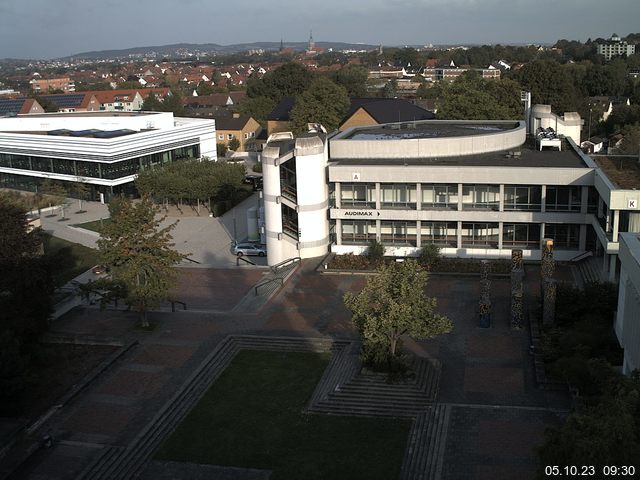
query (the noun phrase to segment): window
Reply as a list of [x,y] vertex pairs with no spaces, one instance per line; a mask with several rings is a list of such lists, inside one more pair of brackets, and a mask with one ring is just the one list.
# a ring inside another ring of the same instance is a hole
[[522,224],[503,224],[503,232],[502,236],[504,248],[513,248],[536,249],[540,248],[540,224]]
[[499,210],[499,185],[463,185],[463,209],[478,209]]
[[547,186],[546,191],[546,195],[545,206],[547,211],[563,211],[580,212],[581,204],[581,187],[577,186]]
[[376,204],[375,199],[375,184],[347,184],[343,183],[341,186],[341,194],[340,196],[342,208],[375,208]]
[[462,247],[472,247],[497,248],[498,244],[499,227],[497,223],[462,223]]
[[559,249],[577,250],[579,247],[579,234],[580,226],[576,224],[545,224],[545,238],[550,238],[554,240],[554,248]]
[[280,170],[280,179],[282,195],[294,202],[297,202],[297,189],[296,166],[295,158],[282,164]]
[[504,210],[535,211],[541,211],[541,186],[519,186],[505,185],[504,190]]
[[367,244],[376,239],[376,223],[371,221],[351,220],[342,220],[341,234],[343,244],[353,244],[362,245]]
[[218,137],[219,140],[224,140],[224,134],[219,134]]
[[297,212],[293,209],[286,205],[282,204],[281,206],[282,218],[283,232],[297,241],[299,237],[298,216]]
[[381,202],[381,206],[384,208],[416,209],[416,184],[382,184],[380,188]]
[[416,246],[416,222],[396,221],[383,221],[381,224],[381,243],[389,245],[393,245]]
[[231,140],[235,137],[234,136],[233,134],[227,134],[227,140]]
[[457,222],[427,222],[423,221],[421,224],[421,243],[423,246],[427,244],[432,244],[444,247],[457,247]]
[[458,184],[423,184],[421,187],[422,190],[421,195],[422,208],[428,209],[432,208],[457,209],[458,203]]

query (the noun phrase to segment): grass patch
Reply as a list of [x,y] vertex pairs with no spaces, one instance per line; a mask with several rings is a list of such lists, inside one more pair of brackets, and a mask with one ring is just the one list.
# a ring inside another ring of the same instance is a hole
[[84,223],[80,224],[75,224],[74,227],[86,229],[97,233],[101,233],[104,226],[111,222],[111,218],[105,218],[107,219],[102,219],[94,221]]
[[98,254],[97,250],[93,249],[52,236],[46,235],[43,242],[45,254],[51,258],[53,263],[53,276],[56,286],[62,286],[80,274],[86,271],[99,263]]
[[410,425],[410,420],[312,415],[303,412],[330,358],[328,354],[241,351],[221,376],[156,454],[155,459],[273,470],[272,480],[305,479],[366,480],[398,478]]

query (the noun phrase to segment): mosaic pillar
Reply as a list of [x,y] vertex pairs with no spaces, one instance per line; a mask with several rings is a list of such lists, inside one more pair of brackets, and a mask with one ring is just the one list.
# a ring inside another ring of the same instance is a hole
[[524,276],[523,263],[523,251],[519,249],[512,250],[511,265],[511,315],[510,324],[512,329],[521,329],[523,321],[523,280]]
[[552,325],[555,321],[556,296],[557,290],[557,284],[555,280],[551,279],[547,279],[544,281],[543,296],[543,325]]
[[480,327],[485,328],[490,327],[491,319],[491,308],[490,291],[491,283],[489,278],[490,270],[490,263],[486,260],[482,260],[481,264],[480,279],[480,298],[479,305]]

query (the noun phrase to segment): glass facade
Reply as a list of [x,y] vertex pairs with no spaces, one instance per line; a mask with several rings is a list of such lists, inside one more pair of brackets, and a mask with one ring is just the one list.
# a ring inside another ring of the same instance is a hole
[[381,221],[381,242],[386,245],[416,246],[416,222],[398,221]]
[[580,212],[581,206],[581,186],[546,186],[546,192],[545,207],[547,211],[559,211]]
[[499,185],[463,185],[463,197],[462,201],[463,205],[463,209],[499,210],[499,203],[500,189]]
[[429,222],[421,221],[421,245],[432,244],[442,247],[457,247],[457,222]]
[[358,183],[354,184],[344,183],[341,186],[341,190],[340,199],[342,208],[375,208],[376,204],[376,191],[375,184]]
[[508,224],[503,224],[502,239],[503,248],[540,249],[540,224],[517,223],[513,224]]
[[361,245],[367,244],[376,239],[376,222],[357,220],[342,220],[341,233],[341,237],[343,242],[348,244]]
[[380,199],[382,208],[401,209],[416,209],[416,204],[417,190],[415,184],[381,184],[380,189]]
[[504,211],[541,211],[541,196],[542,190],[541,186],[523,186],[505,185],[504,190]]
[[554,240],[554,249],[558,249],[577,250],[579,247],[579,237],[580,225],[574,224],[545,224],[545,238],[550,238]]
[[139,170],[190,158],[200,158],[200,145],[189,146],[115,162],[94,162],[46,157],[26,156],[0,153],[0,167],[13,168],[17,169],[84,177],[88,179],[97,178],[113,180],[136,174]]
[[282,218],[283,232],[297,241],[299,237],[298,214],[295,209],[291,208],[287,205],[282,204],[281,209],[282,214]]
[[499,231],[499,227],[498,223],[483,223],[485,222],[472,223],[462,222],[462,247],[489,248],[498,248]]
[[458,184],[423,184],[421,187],[421,200],[423,209],[451,209],[456,210],[458,207]]

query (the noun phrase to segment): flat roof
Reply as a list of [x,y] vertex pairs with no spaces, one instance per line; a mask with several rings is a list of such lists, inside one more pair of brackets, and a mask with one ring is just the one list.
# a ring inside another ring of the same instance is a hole
[[81,112],[61,112],[37,113],[18,115],[18,117],[27,118],[37,118],[60,117],[99,117],[103,116],[108,117],[129,117],[151,115],[157,115],[164,112],[140,111],[130,111],[126,112],[114,111],[83,111]]
[[513,130],[519,127],[519,122],[515,121],[440,121],[428,121],[396,123],[372,127],[357,127],[346,135],[338,138],[342,140],[389,140],[456,137],[482,135]]
[[600,156],[592,155],[591,157],[615,186],[620,189],[640,189],[640,165],[637,156]]
[[444,157],[440,158],[435,157],[425,158],[353,159],[330,159],[331,165],[386,165],[395,166],[400,165],[423,166],[501,167],[544,168],[590,168],[566,140],[562,140],[562,151],[546,148],[541,151],[535,148],[535,140],[530,137],[520,148],[494,152],[470,155]]

